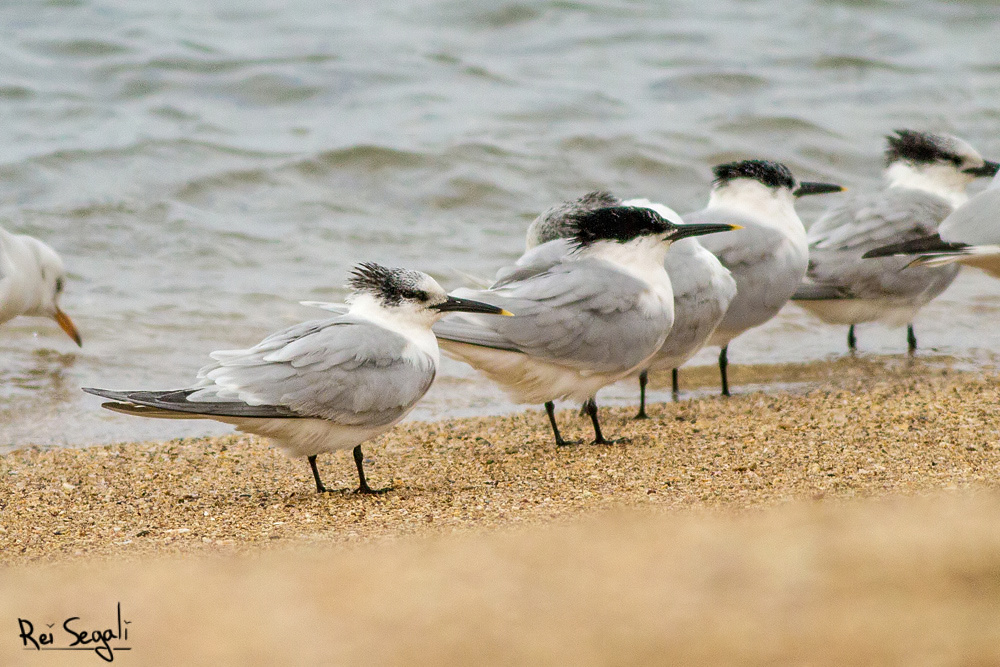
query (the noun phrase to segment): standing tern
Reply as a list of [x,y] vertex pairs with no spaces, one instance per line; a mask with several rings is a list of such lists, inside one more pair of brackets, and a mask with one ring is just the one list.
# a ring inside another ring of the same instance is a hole
[[780,163],[762,160],[746,160],[719,165],[714,168],[715,180],[706,209],[683,216],[686,223],[731,223],[745,228],[738,234],[718,234],[701,240],[701,244],[729,270],[736,282],[737,291],[723,319],[709,339],[708,345],[721,345],[719,363],[723,396],[730,396],[727,372],[729,343],[739,335],[770,320],[792,296],[806,272],[808,257],[806,231],[794,208],[795,197],[843,191],[840,185],[810,182],[797,182],[788,168]]
[[[695,355],[708,341],[722,321],[737,292],[737,283],[730,271],[695,238],[687,238],[672,244],[665,261],[665,266],[673,287],[675,299],[675,323],[663,344],[639,375],[640,391],[640,405],[636,419],[648,418],[645,409],[645,395],[649,371],[670,370],[672,374],[672,390],[675,400],[679,392],[678,369]],[[627,200],[626,205],[645,206],[658,211],[664,206],[645,199]]]
[[[649,371],[671,370],[674,397],[679,392],[677,370],[700,350],[722,320],[729,305],[736,294],[736,283],[727,269],[694,238],[685,238],[671,244],[665,260],[665,269],[670,279],[674,296],[674,320],[666,339],[654,355],[639,372],[640,404],[636,419],[646,418],[645,397]],[[644,198],[632,199],[622,202],[616,197],[606,192],[597,191],[551,208],[538,217],[529,228],[526,244],[529,249],[518,263],[538,261],[531,249],[536,243],[566,236],[571,231],[566,219],[575,212],[591,209],[596,206],[614,204],[650,208],[669,221],[683,224],[680,216],[671,208]],[[556,246],[549,250],[550,255],[558,252]]]
[[674,321],[673,291],[663,263],[670,244],[682,238],[736,229],[736,225],[717,223],[678,226],[647,207],[614,206],[572,212],[566,219],[574,235],[568,239],[557,238],[531,249],[520,266],[501,272],[497,283],[488,290],[457,290],[453,293],[515,311],[516,317],[503,321],[472,315],[452,315],[433,326],[445,353],[472,365],[502,386],[517,403],[545,404],[557,446],[568,444],[559,433],[554,414],[554,400],[564,399],[582,402],[591,419],[597,444],[607,443],[601,431],[594,397],[599,389],[641,369],[663,343]]
[[449,311],[509,315],[503,308],[447,295],[433,278],[420,272],[363,263],[355,268],[348,284],[354,288],[346,313],[333,318],[301,323],[272,334],[250,349],[212,352],[214,362],[198,372],[200,382],[187,389],[164,391],[116,391],[88,388],[83,391],[114,400],[103,407],[128,414],[164,418],[206,418],[234,425],[240,431],[266,436],[291,456],[306,456],[319,492],[326,492],[315,461],[319,453],[352,448],[359,478],[358,493],[373,493],[364,475],[362,443],[388,430],[404,417],[431,386],[439,363],[439,349],[430,325]]
[[848,324],[848,349],[856,350],[855,325],[862,323],[879,321],[891,326],[907,326],[908,349],[912,354],[917,346],[912,320],[918,311],[947,288],[958,274],[959,266],[925,266],[904,271],[910,260],[899,257],[862,258],[866,253],[889,244],[905,243],[933,235],[945,219],[967,200],[966,187],[977,177],[995,175],[1000,165],[986,160],[966,142],[950,135],[898,130],[887,138],[885,187],[879,191],[851,196],[833,206],[811,226],[808,235],[810,252],[809,267],[805,280],[793,297],[796,303],[830,324]]
[[82,340],[73,322],[60,308],[58,303],[66,282],[66,272],[61,258],[50,246],[31,236],[12,234],[0,227],[0,324],[21,315],[49,317],[55,320],[65,333],[71,337],[78,346],[82,346]]
[[1000,172],[994,176],[986,190],[977,194],[947,217],[939,226],[937,234],[876,249],[865,254],[864,257],[883,257],[897,254],[908,256],[909,267],[926,266],[941,266],[958,262],[981,269],[994,277],[1000,278]]

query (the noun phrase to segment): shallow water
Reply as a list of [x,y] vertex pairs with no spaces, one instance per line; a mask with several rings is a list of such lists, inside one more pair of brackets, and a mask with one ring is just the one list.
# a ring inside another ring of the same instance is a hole
[[[72,274],[63,305],[76,321],[86,342],[79,352],[53,323],[22,318],[0,327],[0,447],[148,439],[228,430],[208,423],[132,419],[105,412],[77,387],[158,388],[186,386],[211,350],[250,345],[272,330],[319,314],[296,304],[300,300],[339,300],[349,266],[362,259],[428,270],[450,288],[462,283],[458,271],[487,276],[519,254],[527,222],[549,205],[597,187],[660,200],[684,212],[704,204],[713,163],[756,155],[785,161],[801,178],[833,180],[859,190],[877,185],[883,134],[897,126],[951,131],[969,140],[990,158],[1000,156],[1000,52],[996,45],[1000,8],[991,2],[800,2],[728,0],[714,3],[460,2],[332,3],[313,0],[237,3],[54,0],[0,4],[0,225],[44,238],[62,254]],[[1000,283],[970,271],[917,319],[923,349],[983,361],[999,348]],[[789,306],[777,320],[735,341],[729,356],[734,364],[808,362],[842,352],[845,334]],[[413,419],[512,410],[499,391],[459,364],[449,362]],[[905,350],[904,334],[875,327],[858,329],[861,349],[884,354]],[[602,392],[602,401],[635,400],[631,383]],[[800,208],[807,223],[825,204],[815,197]],[[714,353],[706,350],[694,363],[714,363]]]

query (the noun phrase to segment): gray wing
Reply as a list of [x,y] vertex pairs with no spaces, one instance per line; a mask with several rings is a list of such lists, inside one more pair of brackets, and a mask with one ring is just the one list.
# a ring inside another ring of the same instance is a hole
[[496,282],[490,287],[494,289],[509,284],[519,282],[548,271],[563,261],[575,248],[574,244],[568,239],[561,238],[548,241],[529,249],[511,266],[499,269],[496,275]]
[[730,271],[737,284],[737,294],[730,304],[720,330],[742,330],[762,323],[777,313],[792,295],[805,270],[807,258],[804,244],[798,244],[780,231],[760,225],[756,220],[727,209],[714,208],[683,216],[686,223],[726,223],[743,225],[743,229],[698,237],[699,243],[717,257],[724,267]]
[[466,314],[449,316],[436,324],[433,329],[440,339],[524,353],[571,367],[602,372],[615,372],[638,365],[661,344],[672,322],[672,312],[649,312],[638,303],[649,288],[645,283],[598,260],[588,258],[558,265],[524,281],[485,291],[459,290],[455,294],[503,307],[516,314],[509,318],[492,318]]
[[907,268],[911,259],[903,257],[862,258],[865,253],[891,243],[897,244],[925,238],[936,233],[938,226],[951,211],[951,205],[941,197],[912,189],[890,188],[873,195],[852,197],[833,208],[810,228],[810,259],[805,280],[793,298],[800,300],[851,298],[874,299],[929,299],[943,291],[957,275],[958,266]]
[[688,238],[672,244],[667,255],[666,268],[672,283],[674,294],[674,323],[666,339],[654,358],[652,365],[658,368],[679,366],[696,353],[706,342],[720,323],[737,292],[737,286],[729,271],[712,255],[700,247],[698,239]]
[[720,223],[741,225],[743,229],[697,237],[698,242],[719,259],[721,263],[735,275],[742,273],[746,268],[758,266],[786,241],[786,237],[777,230],[761,226],[752,218],[731,210],[719,208],[711,208],[684,215],[683,219],[685,223]]
[[925,192],[907,188],[888,188],[876,193],[850,197],[834,206],[813,224],[807,232],[811,251],[853,251],[861,253],[889,243],[898,242],[923,237],[936,233],[939,225],[952,211],[952,205],[944,198]]
[[302,323],[273,334],[251,349],[212,352],[216,363],[199,370],[200,383],[193,388],[172,392],[127,392],[123,394],[129,401],[153,407],[214,416],[249,417],[319,417],[343,424],[375,426],[390,423],[408,411],[427,391],[435,375],[435,362],[400,335],[362,319],[348,315],[340,318]]

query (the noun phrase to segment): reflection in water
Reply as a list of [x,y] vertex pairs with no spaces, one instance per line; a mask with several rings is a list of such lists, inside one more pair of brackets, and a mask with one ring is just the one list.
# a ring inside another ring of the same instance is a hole
[[66,384],[66,370],[72,367],[77,361],[77,354],[73,352],[64,354],[54,350],[42,348],[34,350],[26,359],[31,365],[12,368],[0,368],[0,410],[9,401],[24,396],[29,396],[37,400],[46,398],[54,400],[66,400],[70,393],[78,390],[74,383]]
[[24,442],[24,434],[35,433],[39,442],[68,442],[58,421],[52,419],[54,413],[58,413],[64,405],[70,405],[77,399],[78,385],[70,376],[68,372],[77,361],[77,353],[63,353],[43,348],[26,355],[9,354],[7,349],[3,351],[6,362],[17,362],[14,366],[0,367],[0,451],[10,448],[20,442]]

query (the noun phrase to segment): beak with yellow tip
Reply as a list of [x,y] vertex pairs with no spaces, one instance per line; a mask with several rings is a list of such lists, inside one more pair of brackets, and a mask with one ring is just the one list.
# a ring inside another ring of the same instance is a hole
[[431,307],[441,312],[461,312],[476,313],[493,314],[505,316],[512,316],[513,314],[502,308],[478,301],[451,296],[448,296],[447,300]]
[[672,242],[684,238],[742,229],[742,226],[734,224],[718,223],[686,223],[682,224],[674,225],[666,237]]

